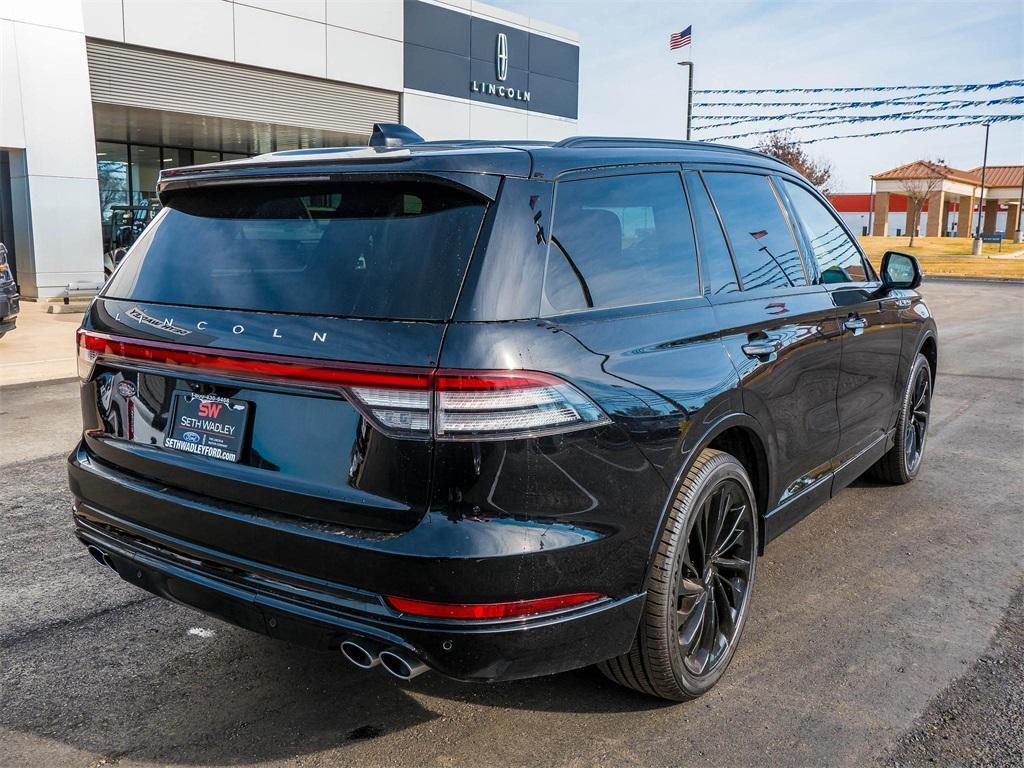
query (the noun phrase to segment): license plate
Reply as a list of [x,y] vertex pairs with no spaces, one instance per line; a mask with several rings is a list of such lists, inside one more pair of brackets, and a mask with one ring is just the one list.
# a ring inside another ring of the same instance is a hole
[[172,405],[172,419],[167,433],[164,437],[164,447],[174,450],[232,462],[240,460],[249,411],[249,402],[213,396],[199,395],[189,392],[175,392]]

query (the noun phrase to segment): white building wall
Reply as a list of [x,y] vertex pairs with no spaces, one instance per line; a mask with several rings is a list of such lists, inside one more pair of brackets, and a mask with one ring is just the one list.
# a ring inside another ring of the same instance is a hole
[[12,194],[15,204],[15,243],[19,282],[27,296],[59,296],[69,282],[102,282],[102,261],[96,257],[102,250],[94,133],[80,0],[6,0],[0,7],[0,148],[12,151]]
[[402,79],[404,3],[400,0],[81,0],[86,34],[91,37],[361,85],[401,92]]

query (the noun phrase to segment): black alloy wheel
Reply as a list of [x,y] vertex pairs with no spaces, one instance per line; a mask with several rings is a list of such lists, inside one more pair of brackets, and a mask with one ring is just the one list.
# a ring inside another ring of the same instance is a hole
[[910,482],[917,475],[921,465],[927,440],[927,431],[929,426],[933,389],[933,373],[926,357],[922,354],[918,354],[911,368],[901,403],[901,408],[895,430],[892,448],[867,472],[870,476],[888,483],[903,484]]
[[723,674],[735,652],[748,613],[758,550],[758,519],[754,491],[745,467],[732,455],[710,448],[701,452],[680,485],[665,521],[647,583],[647,598],[636,637],[629,652],[598,665],[602,672],[617,683],[662,698],[679,701],[695,698],[710,689]]
[[735,638],[739,618],[745,608],[749,593],[754,557],[751,506],[744,489],[735,480],[727,479],[718,483],[707,497],[693,521],[679,571],[676,604],[678,635],[683,662],[691,674],[699,677],[719,663]]
[[905,423],[904,449],[906,456],[906,463],[908,470],[915,473],[922,458],[927,435],[927,428],[930,415],[931,395],[931,383],[930,374],[927,366],[922,366],[917,369],[917,373],[913,383],[907,416]]

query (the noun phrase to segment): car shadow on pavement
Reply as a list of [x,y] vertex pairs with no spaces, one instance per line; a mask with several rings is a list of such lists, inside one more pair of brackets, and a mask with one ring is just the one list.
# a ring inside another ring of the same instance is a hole
[[461,683],[430,672],[409,683],[395,680],[381,668],[365,671],[351,666],[339,652],[315,651],[252,634],[156,599],[145,599],[95,616],[83,623],[18,638],[4,648],[0,674],[0,731],[22,733],[9,757],[16,758],[23,742],[27,764],[50,752],[56,765],[67,748],[103,759],[193,765],[218,765],[283,760],[334,750],[429,723],[455,708],[449,702],[544,712],[609,713],[656,709],[668,705],[616,686],[592,669],[518,682],[486,685]]

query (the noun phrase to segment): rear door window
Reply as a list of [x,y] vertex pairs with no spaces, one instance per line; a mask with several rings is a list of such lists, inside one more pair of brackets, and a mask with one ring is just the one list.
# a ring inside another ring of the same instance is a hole
[[709,172],[704,174],[711,194],[720,214],[727,233],[743,291],[769,287],[778,288],[807,285],[807,281],[795,238],[768,177],[754,174],[733,172]]
[[679,173],[667,172],[604,177],[560,182],[556,191],[555,216],[545,280],[545,296],[550,308],[557,312],[634,305],[700,295],[697,262],[692,226]]
[[104,296],[138,301],[213,308],[352,317],[422,320],[449,319],[487,207],[484,200],[445,185],[414,181],[356,181],[331,184],[194,188],[171,196],[161,217],[149,228],[107,286]]
[[796,213],[805,229],[812,255],[817,264],[821,283],[867,282],[873,279],[873,275],[858,248],[834,215],[806,189],[786,180],[785,187]]

